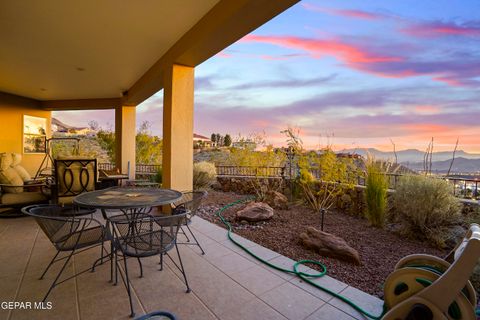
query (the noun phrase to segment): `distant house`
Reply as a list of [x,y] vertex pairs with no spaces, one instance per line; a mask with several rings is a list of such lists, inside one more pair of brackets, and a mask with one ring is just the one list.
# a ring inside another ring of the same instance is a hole
[[52,118],[52,124],[51,122],[53,132],[61,133],[62,135],[69,136],[95,136],[96,132],[93,130],[87,127],[76,127],[68,125],[59,120],[55,118]]
[[193,136],[193,145],[195,149],[207,148],[211,148],[213,145],[213,143],[210,138],[194,133]]

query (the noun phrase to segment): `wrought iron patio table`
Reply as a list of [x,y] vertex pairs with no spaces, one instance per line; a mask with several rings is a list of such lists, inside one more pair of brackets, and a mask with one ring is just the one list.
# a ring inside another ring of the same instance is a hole
[[182,193],[178,191],[170,189],[152,188],[130,188],[114,187],[106,189],[83,193],[74,198],[74,203],[82,207],[99,209],[103,211],[112,209],[121,210],[143,209],[148,208],[165,205],[178,201],[182,197]]
[[[108,217],[107,211],[121,211],[125,216],[134,218],[147,213],[154,207],[170,204],[182,199],[182,193],[178,191],[170,189],[152,188],[135,188],[113,187],[111,188],[82,193],[74,198],[73,203],[84,208],[100,209],[105,220],[107,229],[112,225],[109,220],[120,216]],[[113,260],[114,249],[112,245],[111,250],[111,259]],[[113,278],[113,261],[111,267],[111,282]],[[113,229],[111,233],[114,234]]]

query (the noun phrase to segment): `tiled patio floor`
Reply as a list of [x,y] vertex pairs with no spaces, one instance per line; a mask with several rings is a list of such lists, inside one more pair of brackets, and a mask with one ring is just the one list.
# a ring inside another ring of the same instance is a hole
[[[226,230],[196,217],[193,226],[206,252],[203,257],[197,247],[181,245],[180,249],[192,291],[187,294],[179,273],[170,262],[163,271],[158,271],[158,257],[144,259],[144,278],[138,278],[138,268],[135,260],[131,260],[130,274],[133,286],[136,316],[156,310],[167,310],[176,314],[179,319],[265,319],[336,319],[364,319],[358,313],[340,301],[290,275],[282,273],[260,264],[227,240]],[[0,219],[0,301],[40,301],[59,267],[52,268],[44,280],[38,280],[38,276],[56,251],[32,218]],[[52,310],[5,310],[0,307],[0,319],[128,319],[129,311],[128,297],[122,282],[117,287],[108,282],[110,273],[109,262],[100,267],[93,273],[88,272],[55,288],[48,299],[54,304]],[[327,276],[316,281],[336,292],[340,292],[374,314],[380,314],[383,301]],[[274,263],[288,267],[293,266],[293,261],[272,251],[247,240],[241,240],[256,253]],[[98,256],[99,250],[94,249],[77,255],[68,267],[68,274],[88,267]]]

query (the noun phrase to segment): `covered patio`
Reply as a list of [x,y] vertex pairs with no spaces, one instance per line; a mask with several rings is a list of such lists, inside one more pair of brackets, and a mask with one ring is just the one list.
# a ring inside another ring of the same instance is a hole
[[[201,255],[198,247],[182,245],[180,249],[192,291],[187,294],[180,272],[169,262],[163,271],[159,271],[158,257],[144,259],[144,278],[138,278],[138,266],[135,260],[130,260],[135,309],[138,315],[158,310],[167,310],[176,314],[179,319],[290,319],[294,320],[305,319],[366,319],[344,303],[313,287],[294,276],[279,272],[261,264],[231,243],[226,234],[226,230],[197,217],[192,226],[207,254]],[[12,220],[0,220],[0,249],[2,253],[0,263],[2,289],[0,293],[0,301],[38,302],[49,287],[57,267],[42,280],[38,279],[55,250],[32,218],[23,218]],[[17,310],[0,309],[0,319],[129,319],[129,308],[128,297],[121,281],[116,287],[109,283],[110,269],[108,263],[101,266],[93,273],[88,272],[68,281],[52,291],[48,300],[53,304],[51,310],[15,309]],[[335,292],[340,293],[374,314],[381,314],[383,301],[325,275],[316,282]],[[287,268],[294,265],[292,260],[238,236],[239,240],[257,254],[271,262]],[[76,256],[68,266],[67,276],[87,267],[98,257],[98,250],[90,250]],[[317,272],[305,267],[302,272]]]

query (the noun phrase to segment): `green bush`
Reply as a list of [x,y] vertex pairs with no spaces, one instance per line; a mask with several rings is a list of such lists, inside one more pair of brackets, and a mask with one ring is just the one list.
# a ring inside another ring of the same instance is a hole
[[366,186],[365,195],[367,207],[366,208],[366,216],[372,225],[378,227],[383,227],[385,222],[385,216],[387,204],[387,200],[388,180],[380,165],[374,161],[369,161],[366,166],[366,170],[367,174],[366,179]]
[[163,176],[163,171],[162,167],[160,167],[152,178],[152,182],[156,182],[157,183],[162,184]]
[[207,189],[216,182],[216,169],[214,164],[206,161],[201,161],[203,162],[194,163],[193,170],[193,186],[194,190],[198,190]]
[[450,226],[460,223],[461,203],[451,194],[451,187],[448,182],[441,180],[418,175],[419,176],[404,176],[400,179],[393,197],[393,201],[396,217],[401,225],[401,231],[418,239],[425,239],[440,247],[444,246],[445,231]]

